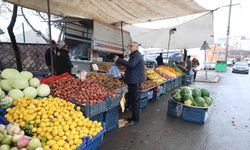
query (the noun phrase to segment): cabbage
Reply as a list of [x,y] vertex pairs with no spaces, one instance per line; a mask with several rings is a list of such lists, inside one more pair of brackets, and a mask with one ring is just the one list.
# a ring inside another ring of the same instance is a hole
[[23,71],[20,73],[22,77],[24,77],[28,80],[30,80],[33,76],[34,75],[30,72],[26,71]]
[[28,145],[27,149],[28,147],[28,150],[35,150],[37,148],[41,147],[42,145],[40,141],[41,140],[34,138],[36,139],[31,139],[33,140],[29,141]]
[[37,90],[33,87],[28,87],[23,90],[24,96],[34,98],[37,96]]
[[[12,140],[12,136],[10,135],[5,135],[4,139],[2,140],[2,144],[11,145]],[[0,149],[2,150],[1,147]]]
[[8,145],[1,145],[0,150],[10,150],[10,146]]
[[29,86],[29,83],[27,79],[23,77],[19,76],[21,77],[14,78],[12,82],[11,83],[12,87],[16,89],[24,89]]
[[9,150],[19,150],[18,147],[13,147]]
[[0,100],[4,98],[5,94],[3,90],[1,88],[0,90]]
[[18,141],[22,136],[23,135],[14,135],[12,138],[12,142],[16,145]]
[[0,83],[1,84],[1,88],[5,91],[10,91],[12,89],[11,85],[10,80],[1,80]]
[[24,97],[24,95],[22,91],[18,89],[13,89],[9,91],[8,96],[12,97],[14,100]]
[[18,124],[12,123],[8,125],[7,128],[7,132],[8,134],[13,136],[14,135],[18,134],[21,130]]
[[48,96],[50,93],[50,87],[49,86],[45,84],[42,84],[37,87],[38,95],[38,96],[43,97]]
[[[2,124],[0,124],[0,133],[5,134],[7,133],[6,126]],[[0,139],[0,141],[1,141],[1,140]]]
[[20,74],[16,69],[8,68],[6,69],[4,69],[1,74],[1,77],[5,79],[15,78],[16,77],[20,75]]
[[29,80],[29,82],[30,86],[35,87],[35,88],[39,86],[40,84],[40,80],[36,78],[33,78]]

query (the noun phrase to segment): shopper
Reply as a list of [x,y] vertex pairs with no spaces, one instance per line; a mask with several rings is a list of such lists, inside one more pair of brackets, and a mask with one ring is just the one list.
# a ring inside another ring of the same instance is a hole
[[71,70],[73,66],[70,59],[68,52],[68,48],[66,44],[63,42],[61,43],[60,43],[58,47],[59,49],[60,55],[57,55],[55,63],[55,74],[58,75],[62,74],[67,72],[71,74]]
[[192,65],[191,56],[189,56],[191,55],[187,56],[186,67],[186,68],[189,73],[192,68]]
[[192,62],[192,66],[194,74],[193,78],[194,80],[195,81],[198,70],[198,66],[200,65],[198,59],[194,58],[193,58]]
[[142,54],[138,51],[138,44],[135,42],[133,42],[129,44],[129,49],[131,53],[130,52],[130,57],[128,61],[123,59],[121,59],[117,56],[113,59],[115,60],[117,65],[123,65],[127,68],[125,74],[125,81],[128,86],[128,98],[131,105],[132,117],[128,119],[128,126],[136,125],[140,121],[139,108],[138,90],[141,83],[144,82],[145,78],[144,67],[144,62]]
[[157,64],[158,66],[163,65],[163,60],[162,53],[160,53],[160,55],[156,58]]
[[[52,72],[51,59],[50,50],[51,48],[48,48],[45,53],[45,62],[47,66],[51,73],[51,70]],[[59,48],[57,46],[55,41],[53,39],[51,43],[52,45],[52,49],[53,57],[53,63],[54,61],[53,65],[54,64],[56,60],[55,61],[56,57],[54,56],[59,55],[60,55]]]

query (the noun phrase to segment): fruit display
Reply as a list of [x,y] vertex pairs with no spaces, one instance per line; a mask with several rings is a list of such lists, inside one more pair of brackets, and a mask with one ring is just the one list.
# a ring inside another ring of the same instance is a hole
[[156,68],[155,71],[157,73],[162,77],[166,79],[167,80],[171,79],[172,77],[171,76],[167,74],[165,70],[160,68]]
[[42,145],[39,139],[35,138],[33,138],[24,135],[24,131],[20,129],[19,125],[12,123],[6,126],[2,124],[0,124],[0,150],[36,150],[40,150],[42,149]]
[[166,81],[166,79],[162,77],[153,70],[146,70],[147,78],[153,81],[158,84],[160,84]]
[[183,75],[184,74],[185,74],[182,69],[181,69],[177,67],[172,68],[177,72]]
[[50,93],[50,89],[48,85],[46,84],[40,84],[40,83],[39,79],[35,78],[33,78],[33,74],[31,72],[25,71],[20,72],[15,69],[8,68],[8,69],[3,70],[1,74],[0,85],[2,86],[0,86],[2,90],[0,92],[1,95],[0,98],[3,99],[3,95],[2,91],[4,91],[4,94],[9,96],[10,97],[14,100],[16,100],[25,96],[28,97],[36,98],[37,97],[44,97],[49,95]]
[[64,78],[68,78],[72,77],[72,75],[68,73],[63,73],[65,74],[57,75],[53,75],[46,78],[40,78],[41,83],[46,84],[48,84],[58,79]]
[[122,71],[126,71],[126,67],[122,65],[119,65],[118,68]]
[[82,104],[85,106],[87,101],[89,101],[91,105],[95,104],[96,103],[102,102],[104,101],[106,96],[116,97],[116,93],[112,92],[111,89],[106,88],[103,86],[99,84],[89,81],[81,81],[80,79],[74,78],[62,78],[64,79],[59,79],[49,84],[49,87],[50,85],[52,95],[70,101],[73,97],[76,103]]
[[111,78],[110,75],[109,75],[105,73],[101,73],[91,72],[87,74],[87,79],[93,82],[98,83],[110,89],[115,89],[120,88],[126,86],[125,83],[117,79]]
[[[38,140],[32,142],[34,146],[38,146],[42,145],[44,150],[58,150],[62,149],[67,150],[73,150],[80,146],[83,141],[83,137],[88,136],[91,138],[97,134],[102,130],[102,124],[96,121],[92,121],[87,118],[85,118],[80,110],[80,107],[77,107],[75,111],[74,107],[75,105],[62,99],[50,97],[46,98],[39,99],[25,98],[18,99],[18,101],[14,101],[14,108],[8,108],[5,117],[9,122],[19,124],[22,129],[28,130],[32,133],[33,137],[38,139],[42,142],[38,145]],[[17,129],[13,129],[13,133],[17,131]],[[33,146],[33,148],[27,150],[35,150]]]
[[101,64],[103,65],[99,65],[99,70],[106,71],[108,71],[111,67],[111,65],[109,64]]
[[148,80],[142,83],[141,84],[140,88],[138,89],[142,91],[150,88],[158,86],[157,85],[157,84],[151,80]]
[[173,92],[172,95],[173,99],[177,102],[184,103],[186,105],[190,106],[207,107],[212,105],[213,101],[213,100],[210,96],[210,94],[208,90],[203,88],[202,89],[198,88],[186,87],[181,87]]
[[182,74],[174,70],[173,68],[165,66],[160,66],[155,69],[157,69],[162,70],[160,71],[164,72],[169,76],[173,78],[175,78],[182,75]]

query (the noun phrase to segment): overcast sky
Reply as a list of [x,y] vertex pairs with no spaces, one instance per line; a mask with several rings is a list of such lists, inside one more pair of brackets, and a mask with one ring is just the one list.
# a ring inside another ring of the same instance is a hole
[[[231,31],[230,35],[233,36],[246,36],[250,38],[250,0],[233,0],[233,4],[237,4],[239,3],[240,4],[232,7],[231,27]],[[228,16],[228,7],[223,7],[214,12],[214,28],[215,38],[219,38],[224,37],[226,36]],[[200,5],[207,9],[212,10],[222,6],[228,5],[230,1],[231,0],[196,0]],[[169,27],[169,25],[175,25],[179,23],[183,22],[183,16],[182,19],[180,19],[176,21],[166,21],[166,20],[147,23],[139,24],[136,25],[147,28],[158,28]],[[41,19],[37,17],[32,16],[30,11],[26,11],[27,15],[30,19],[32,24],[43,32],[46,33],[47,28],[47,24],[45,22],[41,22]],[[3,14],[4,13],[0,14],[0,28],[5,29],[3,30],[7,33],[6,29],[10,21],[11,13]],[[16,34],[21,33],[22,33],[22,30],[21,26],[22,22],[25,22],[23,18],[18,16],[14,31]],[[52,29],[53,33],[52,35],[54,40],[55,39],[59,32],[54,29]],[[6,35],[0,36],[0,40],[3,40],[8,38],[8,34],[4,34]],[[26,24],[24,29],[29,30],[28,24],[27,26]],[[185,21],[191,17],[184,17]],[[192,19],[195,16],[191,16]]]

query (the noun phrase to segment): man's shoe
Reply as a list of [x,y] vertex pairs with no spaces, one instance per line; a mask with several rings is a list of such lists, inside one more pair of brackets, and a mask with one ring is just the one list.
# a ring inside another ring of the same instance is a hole
[[128,126],[133,126],[139,123],[137,122],[136,122],[132,120],[128,122],[127,125]]

